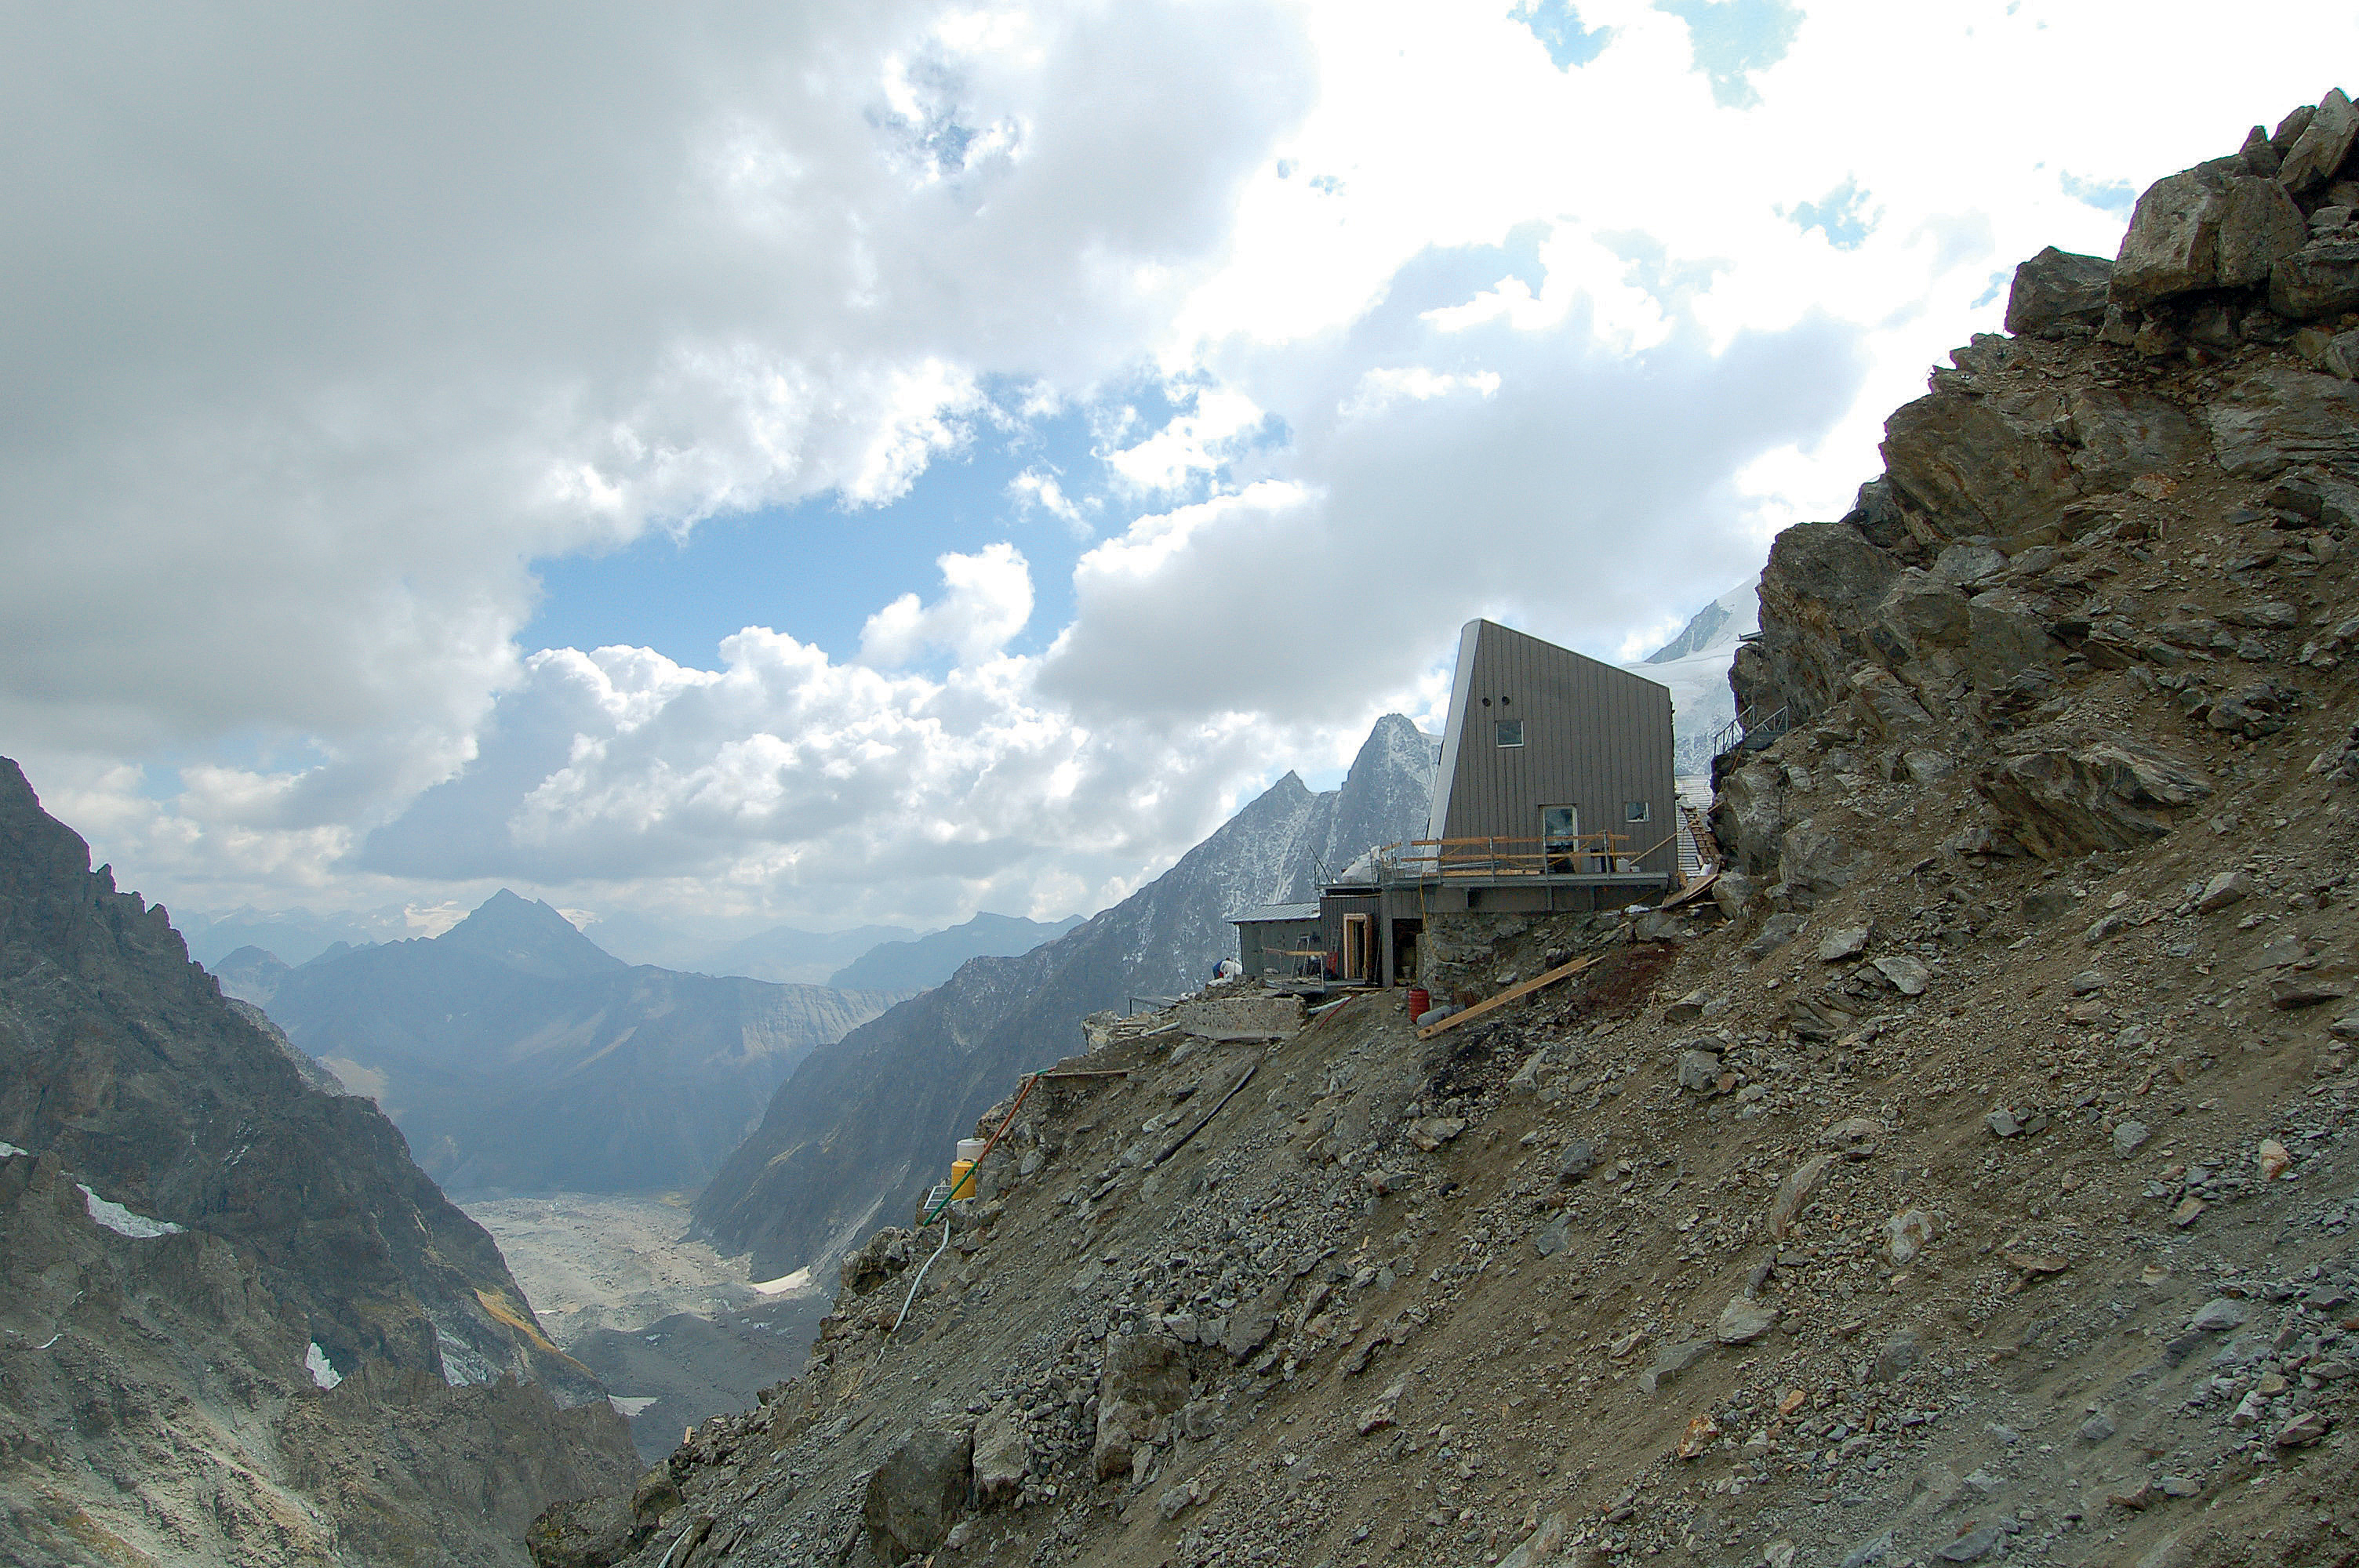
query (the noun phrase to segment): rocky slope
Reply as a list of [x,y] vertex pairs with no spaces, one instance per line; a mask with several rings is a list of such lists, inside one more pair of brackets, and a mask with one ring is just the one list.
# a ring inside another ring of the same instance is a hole
[[947,980],[968,959],[979,957],[1016,957],[1065,934],[1082,922],[1077,915],[1051,923],[981,912],[962,925],[908,940],[880,942],[850,965],[828,976],[827,985],[840,989],[908,991],[928,989]]
[[2117,262],[2044,254],[2017,275],[2006,338],[1979,339],[1887,426],[1886,469],[1849,519],[1782,535],[1760,586],[1763,638],[1737,661],[1739,697],[1787,705],[1795,727],[1722,762],[1714,816],[1734,863],[1708,899],[1630,918],[1487,921],[1494,984],[1573,950],[1598,961],[1560,988],[1426,1041],[1386,994],[1358,998],[1265,1052],[1192,1038],[1182,1015],[1126,1034],[1027,1099],[981,1205],[943,1231],[883,1233],[853,1258],[810,1368],[755,1413],[709,1421],[629,1498],[568,1506],[535,1526],[544,1562],[1000,1563],[1694,1564],[1825,1568],[2008,1562],[2174,1567],[2359,1561],[2351,1390],[2359,1386],[2359,1163],[2351,1054],[2359,1037],[2359,712],[2352,582],[2359,498],[2359,236],[2348,240],[2359,117],[2340,93],[2142,200]]
[[549,1345],[488,1236],[444,1200],[373,1105],[306,1087],[290,1056],[231,1008],[186,952],[164,914],[91,870],[84,844],[44,812],[14,762],[0,762],[0,1555],[22,1563],[518,1562],[516,1530],[549,1499],[628,1475],[628,1439],[592,1377]]
[[1369,847],[1416,836],[1430,803],[1435,746],[1406,719],[1395,714],[1377,722],[1340,790],[1313,795],[1290,773],[1147,887],[1060,939],[1017,957],[973,959],[944,985],[908,1002],[810,1058],[775,1098],[759,1128],[731,1157],[696,1204],[699,1225],[725,1251],[751,1251],[754,1278],[769,1278],[832,1257],[888,1215],[898,1215],[935,1179],[950,1143],[1016,1073],[1079,1046],[1084,1015],[1191,988],[1236,946],[1231,913],[1310,893],[1321,865],[1338,871]]
[[246,953],[225,964],[224,986],[258,999],[299,1049],[326,1063],[350,1088],[372,1095],[406,1134],[421,1165],[447,1188],[467,1195],[520,1192],[654,1192],[698,1187],[749,1130],[760,1108],[809,1052],[878,1014],[898,997],[630,967],[598,947],[553,909],[503,891],[440,936],[332,952],[294,969],[272,968]]

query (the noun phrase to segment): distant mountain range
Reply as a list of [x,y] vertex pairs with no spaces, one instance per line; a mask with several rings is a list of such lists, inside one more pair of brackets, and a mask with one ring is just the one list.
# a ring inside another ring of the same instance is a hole
[[1169,995],[1201,986],[1218,959],[1236,952],[1229,914],[1252,906],[1312,896],[1322,867],[1337,871],[1369,848],[1418,835],[1429,813],[1439,742],[1396,714],[1376,723],[1339,790],[1316,795],[1290,772],[1148,886],[1059,938],[1018,956],[972,958],[947,981],[810,1054],[773,1098],[758,1129],[730,1157],[695,1205],[699,1227],[726,1252],[750,1251],[755,1279],[833,1258],[882,1218],[901,1217],[945,1168],[952,1144],[1019,1074],[1083,1048],[1080,1020],[1136,995]]
[[1076,915],[1059,922],[1048,923],[982,912],[964,924],[913,939],[877,944],[852,964],[828,977],[827,984],[840,989],[875,990],[921,990],[945,982],[966,961],[976,957],[1017,957],[1079,926],[1083,917]]
[[703,1182],[754,1123],[760,1108],[804,1055],[883,1011],[904,992],[866,993],[629,966],[599,947],[551,907],[504,890],[440,936],[332,951],[292,968],[255,948],[224,959],[221,978],[227,992],[261,1004],[299,1050],[317,1059],[354,1092],[372,1096],[402,1130],[420,1164],[447,1189],[469,1195],[539,1191],[637,1192],[690,1189]]
[[[1071,930],[1082,916],[1049,923],[984,913],[949,929],[925,932],[900,925],[867,925],[823,933],[779,924],[746,935],[704,938],[635,912],[619,911],[588,921],[586,936],[625,963],[692,973],[847,989],[918,989],[942,982],[967,958],[985,955],[1013,956]],[[339,949],[409,939],[418,934],[406,910],[397,906],[380,910],[317,914],[304,909],[184,914],[191,956],[217,973],[254,960],[234,956],[250,947],[288,967],[296,967]]]
[[401,908],[316,914],[305,908],[265,912],[247,907],[226,912],[178,912],[175,919],[186,940],[190,958],[210,968],[236,950],[250,946],[264,950],[290,965],[305,963],[340,943],[352,947],[406,938],[413,935]]
[[831,976],[883,944],[916,940],[925,934],[906,926],[867,925],[832,932],[814,932],[782,924],[741,939],[699,950],[672,967],[712,974],[738,975],[781,983],[835,984]]

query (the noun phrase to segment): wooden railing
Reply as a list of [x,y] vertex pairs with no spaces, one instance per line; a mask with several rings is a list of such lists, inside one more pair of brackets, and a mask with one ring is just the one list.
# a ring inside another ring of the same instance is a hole
[[1375,851],[1380,881],[1504,878],[1508,877],[1632,872],[1660,843],[1636,849],[1629,837],[1606,831],[1563,838],[1523,838],[1498,837],[1412,840],[1383,847]]

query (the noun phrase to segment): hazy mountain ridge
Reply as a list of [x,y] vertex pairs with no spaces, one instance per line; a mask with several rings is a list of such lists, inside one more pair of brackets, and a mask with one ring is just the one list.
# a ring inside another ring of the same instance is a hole
[[296,1045],[356,1088],[368,1088],[406,1132],[422,1165],[444,1184],[468,1193],[549,1191],[653,1192],[701,1184],[750,1128],[759,1108],[806,1053],[879,1013],[898,998],[629,966],[599,948],[554,909],[503,891],[443,935],[356,949],[276,973],[250,959],[232,983],[272,979],[266,1009]]
[[828,977],[827,984],[837,989],[876,990],[919,990],[946,981],[962,963],[977,957],[1016,957],[1069,932],[1083,922],[1079,914],[1053,923],[981,912],[963,924],[908,940],[878,943],[852,964]]
[[881,1218],[897,1218],[945,1168],[951,1143],[1018,1074],[1082,1048],[1081,1018],[1138,996],[1192,990],[1236,944],[1227,916],[1244,908],[1304,894],[1322,862],[1336,870],[1371,846],[1415,836],[1430,806],[1437,746],[1405,718],[1391,714],[1376,723],[1340,790],[1315,795],[1289,773],[1147,887],[1063,936],[1020,957],[973,958],[947,981],[811,1054],[773,1099],[758,1129],[727,1161],[696,1204],[699,1225],[725,1251],[750,1251],[755,1278],[769,1277],[841,1250]]

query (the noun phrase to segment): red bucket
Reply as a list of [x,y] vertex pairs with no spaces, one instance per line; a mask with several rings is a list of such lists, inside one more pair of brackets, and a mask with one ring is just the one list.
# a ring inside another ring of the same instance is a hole
[[1412,1021],[1423,1015],[1431,1007],[1431,999],[1428,989],[1414,986],[1408,990],[1408,1013]]

